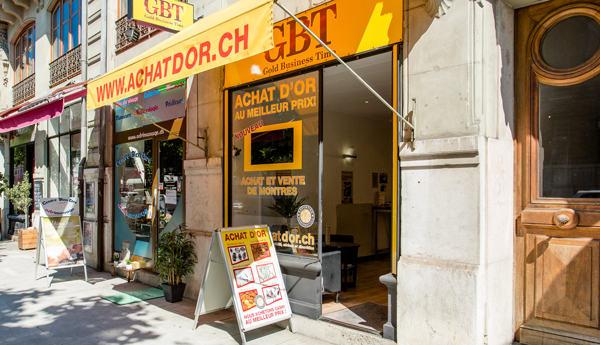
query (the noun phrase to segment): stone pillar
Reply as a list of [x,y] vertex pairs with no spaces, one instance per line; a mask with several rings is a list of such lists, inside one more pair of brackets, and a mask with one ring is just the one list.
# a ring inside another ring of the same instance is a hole
[[404,94],[404,113],[412,113],[416,123],[415,144],[403,145],[401,152],[401,257],[398,264],[398,344],[511,344],[513,337],[513,258],[512,235],[514,230],[513,217],[513,107],[513,39],[513,10],[501,0],[454,1],[444,0],[407,1],[403,72]]

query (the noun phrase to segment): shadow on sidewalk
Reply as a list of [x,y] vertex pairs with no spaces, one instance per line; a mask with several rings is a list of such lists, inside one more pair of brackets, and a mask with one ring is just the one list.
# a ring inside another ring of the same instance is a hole
[[[168,304],[163,297],[120,306],[103,299],[102,296],[106,296],[150,288],[141,282],[126,283],[126,279],[111,276],[109,272],[98,272],[88,267],[88,283],[85,282],[83,267],[74,268],[72,276],[69,268],[50,270],[51,288],[46,287],[46,270],[44,265],[38,265],[37,277],[34,281],[34,261],[35,251],[19,251],[14,242],[2,241],[0,245],[0,344],[53,344],[80,343],[83,339],[85,344],[128,344],[142,342],[162,342],[166,339],[177,344],[195,344],[201,339],[209,342],[240,343],[240,337],[235,314],[232,309],[219,311],[200,316],[197,329],[192,331],[196,301],[186,298],[181,302]],[[246,334],[248,339],[257,341],[288,340],[289,335],[281,335],[282,328],[269,326]]]
[[[130,305],[125,309],[114,308],[111,303],[103,300],[98,296],[79,297],[76,292],[72,294],[58,290],[46,290],[16,291],[12,289],[4,289],[0,293],[0,332],[4,343],[26,343],[30,344],[55,342],[62,343],[80,343],[83,336],[87,343],[96,343],[104,341],[119,344],[128,344],[159,337],[152,329],[152,325],[148,319],[155,321],[161,321],[150,314],[140,305]],[[60,301],[60,305],[55,305]]]

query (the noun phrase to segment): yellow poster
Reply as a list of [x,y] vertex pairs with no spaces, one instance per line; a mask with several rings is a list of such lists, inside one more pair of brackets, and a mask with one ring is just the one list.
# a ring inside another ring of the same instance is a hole
[[[297,15],[299,19],[340,57],[345,57],[400,42],[402,38],[403,1],[361,0],[334,0]],[[330,61],[336,59],[293,19],[289,18],[274,25],[273,30],[275,48],[260,54],[225,66],[225,88],[231,87]]]
[[262,326],[290,318],[291,311],[275,250],[272,243],[270,232],[266,226],[261,226],[244,229],[237,228],[229,229],[221,229],[220,234],[233,290],[233,299],[239,312],[244,331],[258,328]]
[[87,90],[87,109],[91,110],[123,99],[163,85],[168,89],[173,87],[170,83],[195,74],[263,52],[273,47],[273,0],[241,0],[201,20],[109,73],[88,83]]

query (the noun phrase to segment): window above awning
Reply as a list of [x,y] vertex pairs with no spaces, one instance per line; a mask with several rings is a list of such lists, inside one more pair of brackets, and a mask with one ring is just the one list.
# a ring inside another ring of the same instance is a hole
[[85,86],[86,82],[80,83],[64,87],[53,92],[52,94],[24,103],[0,113],[0,133],[7,132],[35,124],[42,121],[54,118],[61,115],[64,107],[64,104],[85,96],[87,91]]

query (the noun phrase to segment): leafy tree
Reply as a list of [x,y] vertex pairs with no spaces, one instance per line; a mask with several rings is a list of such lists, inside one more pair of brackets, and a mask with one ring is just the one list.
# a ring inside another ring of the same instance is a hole
[[32,185],[29,181],[29,173],[26,171],[24,174],[23,181],[14,185],[13,187],[6,187],[4,183],[7,181],[4,178],[2,185],[3,192],[4,190],[8,198],[12,204],[17,210],[22,212],[25,216],[25,225],[27,229],[29,226],[28,212],[33,200],[31,197],[31,193]]

